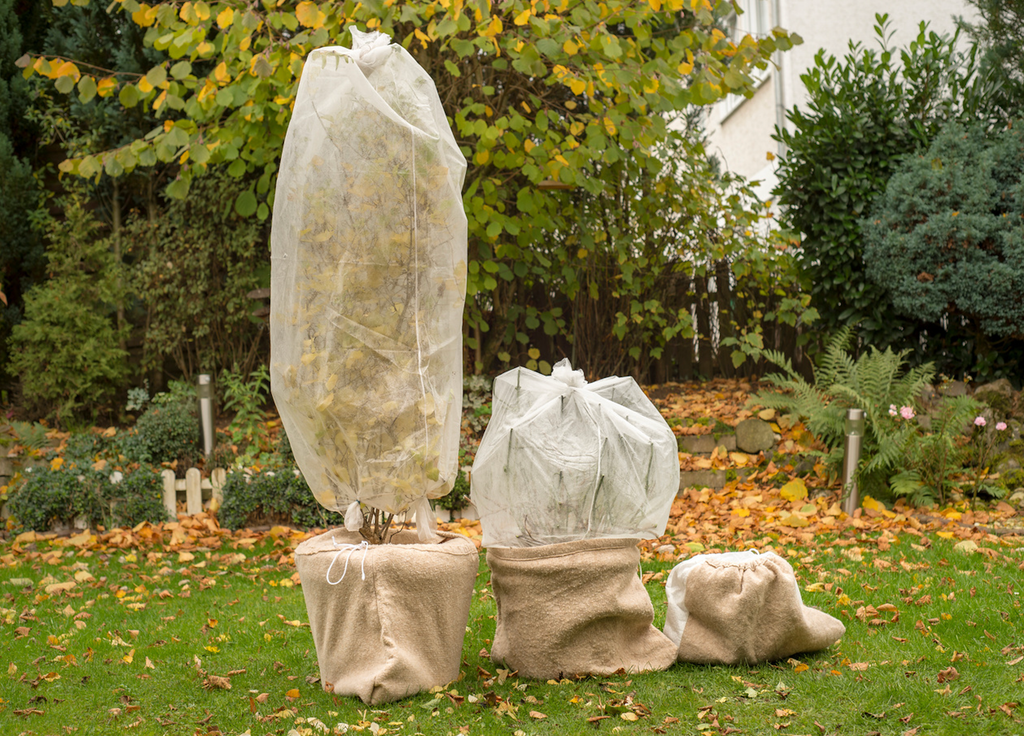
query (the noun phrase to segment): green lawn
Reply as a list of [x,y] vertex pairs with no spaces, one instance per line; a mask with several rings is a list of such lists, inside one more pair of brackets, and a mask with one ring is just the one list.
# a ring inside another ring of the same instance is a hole
[[[494,631],[494,604],[482,560],[464,648],[461,679],[441,690],[377,708],[322,692],[301,590],[288,554],[294,539],[269,535],[252,545],[227,536],[218,549],[170,550],[168,540],[137,548],[77,547],[62,540],[0,545],[0,730],[4,734],[58,735],[103,733],[162,734],[308,734],[364,731],[379,734],[588,734],[592,733],[745,734],[1024,734],[1024,631],[1020,592],[1024,584],[1024,549],[1007,544],[965,554],[944,537],[848,533],[819,541],[816,546],[778,549],[794,563],[806,601],[844,620],[848,632],[837,646],[816,654],[753,668],[677,665],[667,672],[547,683],[522,680],[495,667],[484,655]],[[643,565],[660,627],[665,616],[664,580],[674,563],[648,560]]]

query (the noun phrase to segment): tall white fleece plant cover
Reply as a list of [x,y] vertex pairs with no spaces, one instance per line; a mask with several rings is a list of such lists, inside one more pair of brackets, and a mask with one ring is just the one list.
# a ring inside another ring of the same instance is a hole
[[298,464],[320,504],[346,514],[346,526],[355,531],[363,521],[358,503],[390,513],[417,512],[418,519],[434,521],[427,499],[446,495],[456,479],[462,395],[462,323],[467,267],[467,223],[460,196],[467,164],[454,139],[432,80],[407,51],[382,34],[353,31],[353,48],[327,47],[312,51],[306,59],[282,156],[273,214],[271,304],[271,379],[273,395]]
[[581,371],[573,371],[567,359],[557,363],[550,377],[520,367],[496,377],[493,389],[492,415],[476,456],[471,475],[471,496],[480,514],[484,546],[516,547],[550,544],[600,537],[656,538],[663,533],[680,481],[677,440],[662,416],[632,378],[610,377],[588,384]]

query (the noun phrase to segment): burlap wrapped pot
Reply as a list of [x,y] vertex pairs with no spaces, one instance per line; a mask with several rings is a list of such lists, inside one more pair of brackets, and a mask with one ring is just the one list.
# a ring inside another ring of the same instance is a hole
[[682,562],[673,569],[666,584],[667,610],[665,634],[678,645],[678,661],[706,664],[750,665],[823,649],[837,642],[846,631],[842,622],[822,611],[804,605],[793,569],[786,560],[771,552],[746,551],[699,555]]
[[523,678],[552,679],[580,674],[609,675],[621,669],[630,672],[665,669],[675,662],[676,646],[652,625],[654,612],[650,598],[638,575],[640,554],[634,539],[600,538],[531,547],[488,548],[487,557],[497,609],[496,628],[490,659],[518,672]]
[[419,543],[416,532],[398,532],[391,544],[362,546],[360,535],[339,528],[300,543],[294,555],[301,581],[318,658],[323,689],[338,694],[356,696],[369,705],[393,701],[452,681],[459,676],[462,647],[478,566],[477,547],[464,536],[440,532],[433,543]]

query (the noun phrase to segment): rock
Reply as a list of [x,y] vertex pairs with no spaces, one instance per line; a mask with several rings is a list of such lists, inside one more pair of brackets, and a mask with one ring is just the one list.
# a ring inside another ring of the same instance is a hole
[[737,444],[735,435],[729,434],[721,437],[718,442],[718,445],[724,447],[727,451],[732,452],[737,449]]
[[676,553],[676,549],[674,545],[668,544],[663,545],[655,549],[655,554],[673,555]]
[[925,385],[920,394],[919,400],[924,408],[929,411],[936,407],[938,395],[935,387],[931,385]]
[[995,472],[1002,474],[1021,469],[1021,463],[1016,459],[1012,457],[1007,457],[999,462],[995,467]]
[[759,452],[768,450],[774,447],[776,439],[773,431],[768,423],[760,419],[750,418],[742,421],[735,427],[736,444],[738,449],[744,452],[755,454]]
[[965,383],[961,381],[950,381],[950,382],[940,385],[937,392],[943,396],[952,397],[966,396],[967,392],[967,387]]
[[697,471],[682,471],[680,475],[680,491],[693,487],[708,487],[716,490],[720,490],[724,487],[726,472],[719,470],[699,470]]
[[1024,488],[1018,488],[1012,493],[1008,499],[1008,502],[1014,505],[1020,506],[1024,506]]
[[803,476],[812,472],[816,463],[816,458],[812,457],[806,457],[797,464],[794,469],[794,474],[798,476]]
[[988,394],[995,394],[1004,398],[1010,398],[1013,393],[1013,388],[1008,379],[1003,378],[978,386],[974,392],[975,396],[981,400],[983,395]]

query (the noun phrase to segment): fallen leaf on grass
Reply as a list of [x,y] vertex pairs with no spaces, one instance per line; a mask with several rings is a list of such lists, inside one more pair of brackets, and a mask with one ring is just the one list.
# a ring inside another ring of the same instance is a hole
[[529,714],[530,717],[539,720],[547,718],[546,714],[536,711],[530,711]]
[[232,687],[230,680],[228,678],[214,675],[208,675],[203,682],[203,688],[207,690],[220,689],[230,690]]
[[785,500],[793,502],[805,499],[808,495],[808,491],[804,481],[800,478],[795,478],[783,486],[780,490],[780,494]]
[[301,694],[297,688],[294,688],[287,691],[285,695],[286,699],[290,702],[295,700],[299,698]]
[[950,681],[955,681],[960,677],[959,673],[954,667],[950,667],[939,672],[937,676],[937,682],[940,684]]

